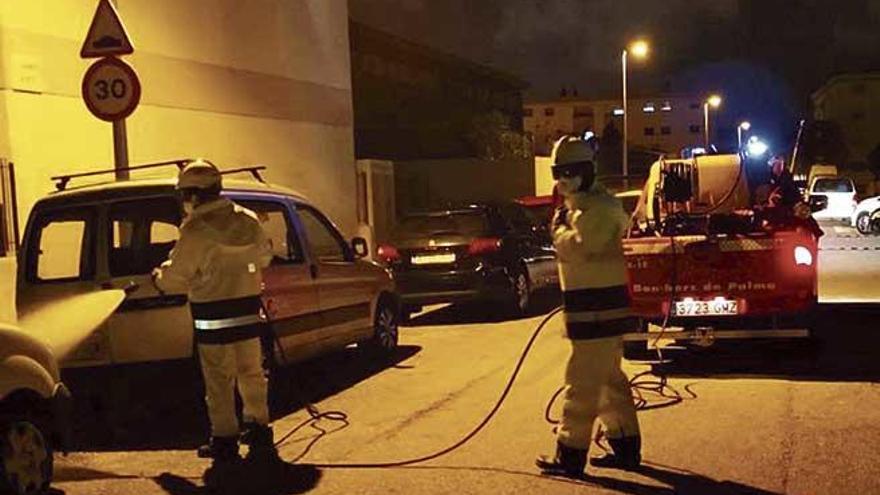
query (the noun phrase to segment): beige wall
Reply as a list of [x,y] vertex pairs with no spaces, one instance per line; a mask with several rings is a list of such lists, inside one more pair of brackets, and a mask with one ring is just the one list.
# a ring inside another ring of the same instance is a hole
[[[137,51],[125,59],[136,69],[144,88],[140,106],[127,121],[131,164],[189,156],[205,156],[224,168],[256,163],[269,165],[268,179],[303,192],[332,216],[348,235],[355,231],[355,183],[347,8],[346,0],[117,0],[117,6]],[[26,1],[0,2],[0,153],[16,163],[22,221],[35,200],[53,187],[47,177],[61,173],[111,167],[113,162],[111,124],[96,119],[86,109],[79,94],[82,75],[91,62],[79,59],[79,50],[98,0],[30,0]]]

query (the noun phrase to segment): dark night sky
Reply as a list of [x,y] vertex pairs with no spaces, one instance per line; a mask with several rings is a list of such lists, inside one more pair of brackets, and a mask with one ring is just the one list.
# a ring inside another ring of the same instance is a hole
[[562,86],[576,85],[582,96],[620,97],[620,49],[637,35],[650,39],[653,51],[648,61],[631,65],[630,84],[633,92],[649,93],[659,91],[706,93],[717,90],[726,97],[718,125],[732,127],[740,118],[748,118],[780,147],[787,147],[798,118],[808,115],[808,96],[831,74],[845,71],[880,70],[880,0],[349,0],[352,19],[425,45],[495,67],[521,77],[531,85],[526,97],[541,98],[556,96]]

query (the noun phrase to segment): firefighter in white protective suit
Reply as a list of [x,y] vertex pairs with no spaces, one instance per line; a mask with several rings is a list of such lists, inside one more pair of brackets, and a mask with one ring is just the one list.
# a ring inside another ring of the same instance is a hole
[[[269,426],[268,385],[264,371],[260,338],[267,329],[260,298],[262,280],[261,271],[271,262],[271,247],[255,214],[220,196],[222,181],[220,171],[210,162],[196,159],[180,172],[177,185],[186,215],[180,229],[180,236],[168,260],[153,271],[153,282],[161,292],[187,292],[194,324],[194,333],[206,391],[206,401],[211,427],[211,442],[199,448],[198,455],[221,463],[238,461],[239,457],[239,439],[249,446],[248,460],[272,461],[277,459],[272,430]],[[235,403],[236,385],[243,404],[244,433],[240,430]]]
[[619,201],[595,180],[597,148],[594,141],[567,136],[556,141],[552,153],[552,171],[558,192],[564,197],[564,205],[557,209],[553,222],[553,239],[557,254],[561,287],[563,292],[565,329],[572,348],[565,372],[566,387],[561,422],[557,431],[556,455],[539,457],[536,464],[544,473],[573,477],[583,476],[595,420],[599,418],[605,426],[612,453],[590,460],[594,466],[635,470],[641,463],[641,444],[640,429],[628,379],[621,368],[623,349],[622,335],[637,328],[637,320],[631,315],[625,262],[621,241],[628,225],[628,218]]

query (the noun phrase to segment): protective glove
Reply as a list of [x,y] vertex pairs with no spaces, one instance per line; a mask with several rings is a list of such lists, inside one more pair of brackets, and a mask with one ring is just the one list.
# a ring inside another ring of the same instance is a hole
[[558,228],[564,226],[568,227],[568,216],[569,210],[564,206],[560,206],[556,208],[556,211],[552,223],[552,227],[554,231]]

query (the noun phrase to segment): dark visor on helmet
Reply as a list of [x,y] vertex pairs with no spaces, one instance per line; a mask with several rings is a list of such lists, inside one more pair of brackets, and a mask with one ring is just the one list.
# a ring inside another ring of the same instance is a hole
[[586,171],[591,169],[593,165],[592,162],[579,162],[567,164],[551,166],[551,170],[552,176],[554,180],[558,180],[561,178],[572,178],[578,176],[584,175]]

